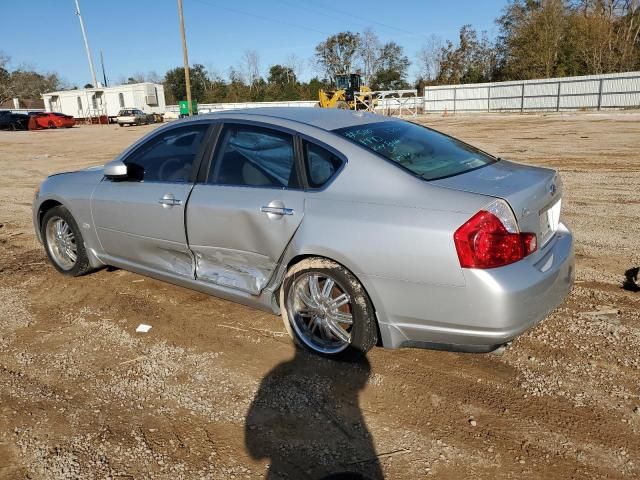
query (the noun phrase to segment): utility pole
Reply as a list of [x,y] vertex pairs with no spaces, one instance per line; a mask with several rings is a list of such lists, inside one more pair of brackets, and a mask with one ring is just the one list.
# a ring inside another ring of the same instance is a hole
[[86,52],[89,63],[89,65],[91,72],[93,83],[94,88],[98,88],[97,80],[95,71],[92,59],[87,37],[83,20],[81,14],[79,4],[79,0],[75,0],[76,8],[76,13],[79,19],[82,33],[84,41]]
[[103,53],[101,49],[100,52],[100,56],[102,71],[104,83],[104,87],[107,87],[108,85],[105,69],[104,64]]
[[184,64],[185,80],[188,109],[189,116],[193,115],[190,80],[189,71],[188,53],[187,48],[184,22],[183,13],[183,0],[177,0],[178,4],[178,8],[181,32],[183,52]]

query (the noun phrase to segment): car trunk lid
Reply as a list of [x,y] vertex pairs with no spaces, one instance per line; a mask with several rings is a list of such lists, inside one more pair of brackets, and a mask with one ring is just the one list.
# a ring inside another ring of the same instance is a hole
[[562,193],[562,185],[557,172],[551,169],[524,165],[504,160],[500,160],[494,163],[475,170],[451,177],[432,181],[431,183],[448,188],[500,198],[506,200],[512,208],[521,232],[532,232],[537,235],[539,247],[545,245],[553,236],[558,227]]

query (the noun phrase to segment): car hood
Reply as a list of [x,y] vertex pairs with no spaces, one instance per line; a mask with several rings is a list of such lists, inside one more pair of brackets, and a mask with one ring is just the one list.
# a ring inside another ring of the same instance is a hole
[[74,171],[58,172],[53,174],[48,177],[49,178],[65,175],[66,176],[74,175],[81,178],[100,176],[101,178],[104,165],[95,165],[97,166],[92,166],[82,169]]

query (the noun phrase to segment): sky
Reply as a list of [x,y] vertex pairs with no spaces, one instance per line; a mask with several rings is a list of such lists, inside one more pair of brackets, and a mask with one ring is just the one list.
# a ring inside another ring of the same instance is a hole
[[[493,37],[497,32],[494,21],[500,14],[508,0],[404,0],[400,2],[376,0],[361,2],[326,0],[183,0],[185,22],[190,64],[200,63],[226,78],[231,66],[239,67],[245,50],[255,50],[259,53],[261,70],[264,77],[270,65],[285,62],[289,55],[294,54],[303,61],[301,79],[306,80],[317,74],[311,62],[315,46],[330,35],[344,30],[361,31],[368,27],[375,31],[383,42],[393,40],[403,46],[411,62],[432,34],[455,42],[460,26],[471,23],[479,32],[485,30]],[[107,76],[110,83],[139,72],[155,72],[162,77],[167,70],[182,65],[182,53],[176,0],[79,0],[98,77],[102,78],[100,66],[100,50],[103,54]],[[70,86],[81,86],[92,81],[73,0],[0,0],[0,12],[5,20],[0,31],[0,51],[11,57],[10,70],[25,64],[39,71],[57,72]],[[414,79],[417,72],[415,64],[410,71],[410,80]]]

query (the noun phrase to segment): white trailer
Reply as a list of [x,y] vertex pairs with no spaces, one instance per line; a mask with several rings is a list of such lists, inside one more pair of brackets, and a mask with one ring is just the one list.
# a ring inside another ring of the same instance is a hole
[[109,87],[89,88],[46,93],[42,95],[46,111],[59,112],[80,119],[88,119],[102,116],[115,117],[122,108],[136,108],[148,113],[164,114],[166,108],[163,85],[145,82],[144,83],[128,84]]

